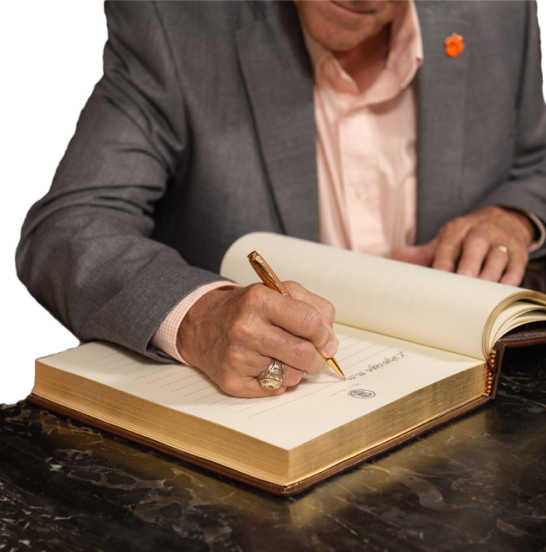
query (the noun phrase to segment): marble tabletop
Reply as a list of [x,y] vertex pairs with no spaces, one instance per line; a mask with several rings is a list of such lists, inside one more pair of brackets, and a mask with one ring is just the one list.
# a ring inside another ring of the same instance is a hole
[[154,551],[168,550],[229,552],[436,551],[546,551],[546,346],[537,346],[522,350],[508,350],[496,399],[480,409],[409,444],[293,498],[277,498],[114,436],[69,421],[23,401],[13,405],[0,405],[0,552]]

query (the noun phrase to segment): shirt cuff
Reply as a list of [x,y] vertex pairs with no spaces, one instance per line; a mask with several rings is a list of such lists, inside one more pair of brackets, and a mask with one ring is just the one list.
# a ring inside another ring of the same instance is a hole
[[544,245],[546,238],[546,230],[543,222],[533,213],[526,210],[521,210],[521,212],[527,216],[534,224],[538,232],[538,237],[529,245],[528,249],[528,253],[531,253],[537,250]]
[[202,286],[198,288],[179,302],[172,310],[153,335],[151,341],[151,345],[160,349],[175,359],[185,364],[189,364],[182,358],[178,350],[177,345],[178,330],[184,318],[192,306],[202,297],[208,292],[220,287],[231,286],[237,287],[237,284],[233,284],[225,281],[217,281]]

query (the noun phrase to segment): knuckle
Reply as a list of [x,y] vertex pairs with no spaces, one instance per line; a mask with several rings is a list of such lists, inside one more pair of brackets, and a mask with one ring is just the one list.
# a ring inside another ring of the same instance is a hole
[[468,236],[468,240],[476,247],[480,247],[480,249],[485,249],[486,252],[490,244],[490,240],[486,238],[483,234],[479,233],[479,229],[474,229]]
[[443,228],[445,231],[445,233],[451,233],[456,232],[462,230],[466,226],[467,222],[465,217],[459,216],[447,222]]
[[499,229],[497,225],[495,224],[490,220],[485,220],[480,222],[475,226],[476,230],[477,230],[489,233],[498,233]]
[[241,352],[231,348],[225,355],[221,370],[219,370],[215,379],[216,383],[221,387],[221,389],[230,395],[235,396],[243,396],[244,390],[244,380],[237,371],[237,367],[243,365],[244,358]]
[[247,342],[251,338],[252,334],[252,325],[246,317],[241,316],[236,319],[228,330],[228,340],[229,344],[234,343]]
[[294,354],[296,362],[295,364],[297,368],[305,371],[309,366],[311,366],[315,357],[316,351],[314,347],[310,342],[304,342],[295,347]]
[[248,287],[245,292],[242,300],[244,306],[253,308],[262,304],[264,299],[264,286],[260,284],[256,284]]
[[242,365],[244,358],[241,350],[237,348],[232,346],[228,346],[225,352],[223,365],[226,367],[223,371],[224,376],[227,376],[233,368],[234,367]]
[[335,320],[335,308],[330,302],[326,301],[323,309],[325,315],[327,319],[331,321]]
[[303,331],[305,336],[311,336],[315,334],[319,329],[322,323],[322,316],[317,310],[312,308],[308,308],[302,315],[301,323],[301,327]]
[[493,205],[486,208],[482,211],[490,216],[502,216],[506,214],[507,210],[498,206]]

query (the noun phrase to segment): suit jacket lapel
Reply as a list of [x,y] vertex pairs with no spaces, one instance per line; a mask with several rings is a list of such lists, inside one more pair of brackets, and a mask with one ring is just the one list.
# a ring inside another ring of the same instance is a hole
[[309,58],[305,48],[295,7],[291,2],[281,2],[266,8],[265,16],[236,31],[236,46],[242,73],[253,114],[257,134],[272,194],[283,229],[287,234],[315,241],[319,240],[319,224],[316,155],[316,135],[313,100],[313,76]]
[[[316,156],[316,135],[313,100],[313,77],[295,8],[291,2],[280,2],[267,8],[265,15],[236,32],[236,47],[243,77],[252,110],[269,184],[283,230],[290,235],[319,241],[319,225]],[[465,103],[467,69],[470,52],[468,48],[455,59],[445,54],[444,39],[455,33],[470,37],[470,23],[464,19],[462,2],[416,2],[423,39],[424,62],[417,75],[418,118],[417,169],[418,191],[416,240],[422,242],[431,239],[446,219],[454,216],[461,203],[461,182],[464,145]]]
[[462,199],[462,165],[464,148],[465,98],[468,61],[472,53],[469,47],[455,59],[447,56],[443,41],[454,33],[465,37],[470,36],[470,23],[465,21],[462,11],[464,2],[416,2],[423,39],[424,62],[417,75],[418,118],[417,171],[418,192],[417,203],[417,244],[430,240],[447,218],[452,218],[460,207]]

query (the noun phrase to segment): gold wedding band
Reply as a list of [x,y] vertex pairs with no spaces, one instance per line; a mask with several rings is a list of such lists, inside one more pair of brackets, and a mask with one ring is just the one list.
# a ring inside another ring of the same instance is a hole
[[495,248],[501,251],[507,255],[509,256],[509,251],[507,247],[505,245],[501,244],[495,244],[491,247],[494,248]]
[[272,359],[270,364],[268,368],[261,374],[257,378],[262,388],[268,390],[276,390],[280,388],[284,381],[284,366],[282,362],[276,359]]

